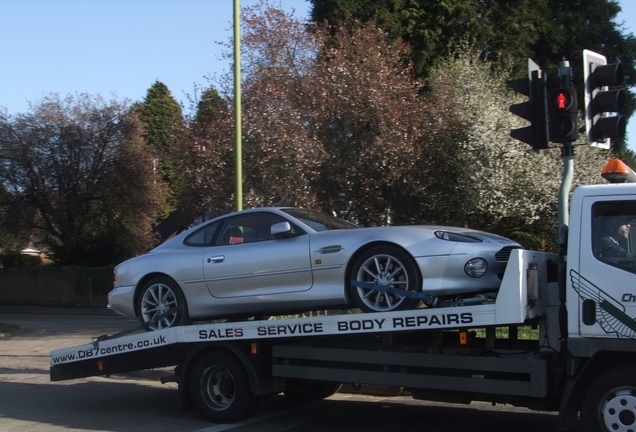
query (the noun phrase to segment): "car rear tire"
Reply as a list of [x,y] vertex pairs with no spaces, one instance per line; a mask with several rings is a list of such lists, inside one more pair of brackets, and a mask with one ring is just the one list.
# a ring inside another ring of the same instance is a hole
[[[421,291],[421,280],[414,261],[408,254],[393,246],[378,246],[370,249],[362,254],[353,265],[349,280],[362,282],[384,288],[390,287],[408,291],[417,292]],[[356,306],[365,312],[382,312],[412,309],[421,301],[392,293],[353,285],[350,281],[349,294]]]
[[158,330],[176,326],[190,324],[190,319],[188,318],[187,307],[185,297],[178,284],[168,277],[158,277],[150,280],[143,286],[140,292],[138,304],[138,317],[141,323],[149,330]]

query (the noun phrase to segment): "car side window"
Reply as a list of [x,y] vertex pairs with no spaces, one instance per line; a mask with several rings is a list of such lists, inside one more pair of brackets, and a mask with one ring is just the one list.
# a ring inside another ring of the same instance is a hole
[[215,222],[204,226],[200,228],[188,236],[184,239],[184,244],[190,246],[209,246],[213,244],[215,240],[217,232],[221,223]]
[[632,223],[636,221],[636,202],[619,201],[621,202],[606,202],[594,204],[593,211],[592,236],[594,253],[596,258],[611,265],[636,273],[636,248],[635,239],[631,232]]
[[272,241],[271,228],[274,224],[287,221],[282,217],[276,214],[261,212],[263,213],[251,213],[234,217],[229,219],[222,233],[219,237],[217,244],[222,245],[228,245],[248,243],[270,240]]

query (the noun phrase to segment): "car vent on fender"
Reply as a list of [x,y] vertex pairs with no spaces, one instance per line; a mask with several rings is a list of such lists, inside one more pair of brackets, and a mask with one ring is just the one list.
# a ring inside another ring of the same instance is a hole
[[499,250],[495,255],[495,257],[496,261],[503,262],[507,262],[509,259],[512,250],[515,249],[519,249],[519,247],[511,246],[507,246]]

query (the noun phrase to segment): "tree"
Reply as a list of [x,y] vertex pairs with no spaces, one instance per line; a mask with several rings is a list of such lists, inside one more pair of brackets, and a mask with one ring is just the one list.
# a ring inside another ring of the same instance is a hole
[[26,225],[38,240],[42,250],[49,252],[54,260],[61,264],[96,265],[112,264],[135,254],[145,251],[152,242],[150,226],[162,203],[162,181],[154,174],[152,157],[142,137],[143,129],[136,116],[125,102],[105,101],[101,98],[81,94],[62,99],[57,95],[49,95],[27,113],[4,118],[0,126],[0,181],[11,196],[9,218],[13,226]]
[[315,39],[294,16],[265,4],[242,10],[244,34],[242,41],[245,58],[243,120],[245,167],[245,188],[248,192],[247,199],[250,205],[290,205],[308,207],[316,207],[316,193],[314,189],[322,156],[321,145],[309,134],[309,112],[311,108],[308,93],[307,81],[311,78],[314,55],[317,49]]
[[193,224],[227,212],[231,209],[233,185],[231,168],[233,159],[231,130],[233,126],[232,114],[229,109],[228,102],[220,96],[213,86],[203,91],[199,100],[193,102],[194,116],[189,119],[182,139],[176,144],[171,152],[178,161],[181,168],[179,173],[181,188],[175,198],[174,208],[169,215],[161,220],[155,228],[160,243]]
[[313,0],[312,19],[319,23],[326,21],[333,23],[343,20],[350,26],[359,26],[372,20],[386,31],[390,37],[403,40],[412,47],[411,56],[416,74],[422,77],[428,77],[433,68],[453,52],[458,44],[468,40],[470,44],[480,49],[482,57],[487,58],[492,62],[506,61],[528,57],[531,52],[531,48],[545,28],[545,18],[549,14],[544,0],[521,0],[513,3],[506,1],[489,1],[481,2],[461,0],[391,0],[387,1],[369,0]]
[[0,254],[7,253],[15,253],[21,250],[30,243],[30,237],[28,227],[23,226],[23,224],[18,224],[12,218],[13,211],[12,206],[14,202],[12,195],[0,183]]
[[196,109],[195,116],[190,127],[195,129],[199,128],[200,129],[213,122],[220,116],[228,114],[228,103],[218,92],[214,87],[209,87],[203,91],[200,99],[196,104]]
[[166,207],[159,218],[165,218],[178,207],[179,195],[183,186],[181,173],[183,168],[178,149],[185,137],[185,125],[180,105],[173,97],[166,85],[157,80],[148,90],[144,101],[136,106],[137,112],[145,127],[144,138],[157,157],[157,165],[163,181],[167,185]]
[[[312,134],[322,144],[325,155],[320,171],[320,182],[315,186],[323,207],[364,225],[375,225],[393,222],[415,212],[412,207],[417,207],[419,190],[431,181],[427,165],[437,157],[434,129],[439,118],[435,112],[444,110],[445,103],[439,100],[436,107],[421,96],[421,85],[404,59],[408,56],[408,46],[389,38],[372,23],[360,29],[351,32],[341,28],[334,31],[326,28],[315,29],[321,48],[311,82],[311,106]],[[398,217],[394,209],[401,209]]]
[[265,3],[244,10],[242,48],[245,59],[243,114],[245,178],[251,205],[293,205],[317,207],[366,224],[383,224],[391,219],[393,208],[405,208],[419,189],[419,184],[427,182],[425,165],[433,156],[428,143],[427,126],[434,122],[425,112],[427,107],[419,92],[421,85],[404,66],[408,51],[405,45],[393,42],[371,25],[359,32],[349,32],[341,28],[338,38],[331,38],[328,32],[316,27],[310,33],[302,22]]
[[204,91],[198,103],[194,119],[189,125],[189,137],[187,147],[182,146],[182,154],[185,159],[183,176],[188,181],[183,195],[181,208],[186,209],[194,220],[207,218],[225,213],[233,209],[234,177],[234,144],[232,131],[234,124],[234,120],[229,101],[222,97],[213,86]]
[[[480,54],[481,60],[488,60],[491,67],[501,72],[511,70],[513,76],[521,76],[526,73],[527,58],[532,58],[548,72],[548,78],[556,82],[558,63],[565,58],[576,68],[575,81],[579,90],[579,100],[583,101],[582,68],[582,49],[589,49],[603,53],[612,62],[621,61],[625,67],[628,87],[633,88],[636,84],[636,38],[631,34],[627,34],[621,24],[615,21],[621,6],[614,0],[587,0],[574,3],[567,0],[521,0],[513,2],[502,0],[485,1],[441,0],[313,0],[312,19],[320,22],[346,20],[349,26],[359,26],[373,19],[392,37],[401,38],[412,46],[412,57],[416,73],[422,77],[427,77],[467,40]],[[630,91],[627,96],[626,118],[630,118],[636,108],[636,95]],[[625,149],[623,140],[617,140],[615,150],[622,153]]]

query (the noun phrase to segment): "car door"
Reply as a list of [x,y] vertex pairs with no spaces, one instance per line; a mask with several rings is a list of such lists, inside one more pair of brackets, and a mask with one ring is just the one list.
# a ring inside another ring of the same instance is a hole
[[217,298],[255,297],[282,294],[309,290],[312,285],[312,277],[309,252],[309,236],[305,234],[282,238],[275,238],[271,233],[272,225],[286,221],[282,216],[267,212],[255,212],[229,218],[218,239],[217,245],[209,248],[203,256],[204,277],[210,294]]

